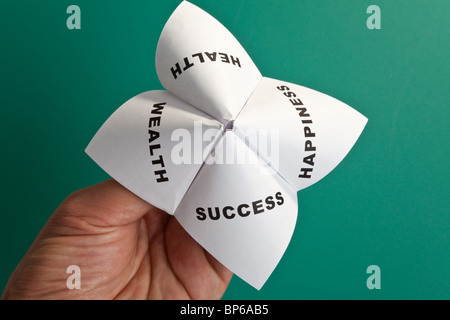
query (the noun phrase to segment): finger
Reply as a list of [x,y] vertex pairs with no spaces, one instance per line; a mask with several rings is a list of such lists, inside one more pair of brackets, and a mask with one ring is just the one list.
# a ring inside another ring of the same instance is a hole
[[205,250],[205,255],[210,264],[217,274],[222,280],[224,283],[228,284],[230,281],[232,277],[233,273],[226,267],[208,252],[206,251]]
[[169,261],[172,269],[178,279],[182,282],[190,297],[194,299],[219,299],[225,291],[231,278],[232,273],[209,254],[186,232],[177,220],[173,217],[170,221],[166,229],[167,252]]
[[82,218],[89,223],[98,226],[117,226],[131,223],[139,219],[147,213],[159,210],[150,204],[129,191],[113,179],[109,179],[96,185],[79,190],[71,194],[60,206],[55,214]]

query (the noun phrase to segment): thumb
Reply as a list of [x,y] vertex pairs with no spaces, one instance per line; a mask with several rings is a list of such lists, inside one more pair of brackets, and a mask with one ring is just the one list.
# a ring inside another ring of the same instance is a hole
[[113,179],[109,179],[96,185],[76,191],[63,201],[59,207],[55,210],[55,218],[61,217],[68,218],[79,218],[91,225],[102,227],[118,226],[131,223],[139,219],[149,212],[160,210],[140,198],[125,188]]

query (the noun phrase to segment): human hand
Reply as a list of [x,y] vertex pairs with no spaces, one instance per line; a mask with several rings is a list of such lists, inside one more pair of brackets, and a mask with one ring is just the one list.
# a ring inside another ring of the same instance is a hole
[[[114,180],[108,180],[97,185],[74,192],[59,206],[44,227],[10,278],[2,296],[3,299],[219,299],[225,291],[233,274],[208,253],[185,231],[174,217],[154,207],[127,190]],[[71,275],[65,272],[70,265],[79,265],[81,276],[81,289],[67,289],[66,280]]]

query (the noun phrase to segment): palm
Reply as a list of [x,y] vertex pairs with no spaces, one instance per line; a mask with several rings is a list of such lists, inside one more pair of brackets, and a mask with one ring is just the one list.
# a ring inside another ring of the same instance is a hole
[[[120,293],[116,295],[117,298],[160,299],[191,299],[220,298],[224,291],[232,274],[220,264],[201,247],[189,236],[175,219],[162,212],[157,213],[148,214],[137,224],[125,230],[123,235],[118,235],[118,238],[136,239],[132,246],[136,248],[132,255],[124,250],[123,261],[118,267],[117,272],[121,273],[122,281],[125,285],[119,285],[116,291],[120,289]],[[117,250],[121,250],[123,242],[119,241]],[[112,253],[116,250],[112,248]]]
[[[190,237],[173,217],[145,203],[125,190],[115,182],[111,180],[77,193],[64,202],[51,218],[11,278],[5,291],[5,297],[13,298],[76,299],[80,298],[95,299],[196,299],[221,298],[231,277],[231,273],[211,256]],[[79,265],[81,273],[81,289],[68,290],[65,282],[70,275],[65,272],[69,265]]]

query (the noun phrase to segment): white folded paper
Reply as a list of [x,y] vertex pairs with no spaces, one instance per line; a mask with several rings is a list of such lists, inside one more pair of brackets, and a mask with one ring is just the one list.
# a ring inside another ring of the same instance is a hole
[[297,217],[297,191],[313,184],[330,172],[345,156],[357,140],[367,121],[365,117],[347,105],[327,95],[295,84],[263,77],[243,48],[229,31],[210,15],[187,1],[183,1],[168,20],[162,32],[156,51],[156,68],[159,79],[167,91],[150,91],[142,93],[126,102],[106,121],[86,148],[87,154],[114,179],[146,201],[174,216],[195,240],[230,270],[257,289],[262,287],[280,260],[292,237]]

